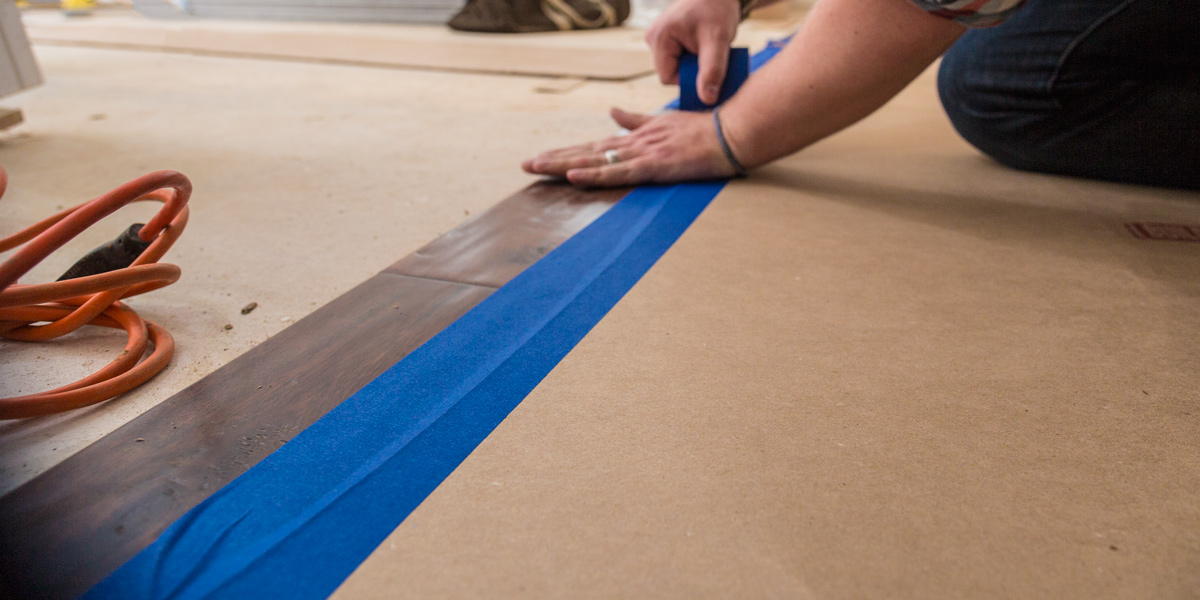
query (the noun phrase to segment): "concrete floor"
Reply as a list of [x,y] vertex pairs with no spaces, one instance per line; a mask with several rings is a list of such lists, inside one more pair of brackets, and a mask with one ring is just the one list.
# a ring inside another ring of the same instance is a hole
[[[538,93],[545,78],[451,73],[42,45],[34,48],[47,83],[2,102],[25,111],[25,124],[0,134],[0,162],[11,177],[8,193],[0,203],[0,232],[13,232],[63,207],[83,202],[139,175],[166,168],[184,172],[194,183],[191,223],[165,260],[183,268],[179,283],[128,302],[144,317],[165,326],[176,338],[177,351],[171,365],[148,384],[113,401],[60,415],[0,423],[0,494],[6,493],[199,379],[375,273],[532,181],[519,167],[520,160],[540,150],[609,134],[614,128],[605,114],[610,105],[651,111],[676,95],[651,76],[627,82],[590,82],[566,94]],[[47,390],[85,376],[115,357],[124,344],[124,333],[90,328],[49,344],[0,343],[0,397]],[[155,207],[142,205],[126,208],[75,240],[21,280],[25,283],[51,281],[88,250],[108,240],[133,221],[145,222]],[[625,45],[639,30],[613,31],[614,44]],[[761,39],[781,32],[760,26],[749,33]],[[239,310],[253,300],[259,308],[244,317]]]

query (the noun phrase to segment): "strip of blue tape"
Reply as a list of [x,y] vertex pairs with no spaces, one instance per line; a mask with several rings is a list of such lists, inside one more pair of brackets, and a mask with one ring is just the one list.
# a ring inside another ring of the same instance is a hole
[[601,319],[679,237],[725,185],[721,182],[638,188],[580,233],[574,236],[272,454],[180,518],[151,545],[85,594],[86,599],[142,599],[279,598],[323,600],[431,493]]

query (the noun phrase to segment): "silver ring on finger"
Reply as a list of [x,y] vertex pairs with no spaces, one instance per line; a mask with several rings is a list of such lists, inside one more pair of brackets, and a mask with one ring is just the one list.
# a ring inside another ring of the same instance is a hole
[[614,149],[610,149],[605,151],[603,155],[605,163],[608,165],[612,165],[620,162],[618,150]]

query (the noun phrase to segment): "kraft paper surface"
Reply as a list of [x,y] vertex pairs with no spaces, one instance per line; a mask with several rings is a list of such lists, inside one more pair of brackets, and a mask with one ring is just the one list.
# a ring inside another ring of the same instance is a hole
[[332,597],[340,600],[386,598],[1190,598],[1200,588],[1200,244],[1135,239],[1124,222],[1197,222],[1198,195],[1013,172],[980,156],[957,138],[937,109],[930,72],[879,114],[834,139],[729,185],[665,256],[490,436],[359,568]]

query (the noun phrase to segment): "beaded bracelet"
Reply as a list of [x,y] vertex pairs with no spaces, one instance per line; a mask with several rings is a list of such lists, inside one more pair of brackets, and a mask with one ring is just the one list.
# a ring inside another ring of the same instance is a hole
[[734,169],[737,176],[744,177],[748,175],[748,171],[737,159],[727,141],[724,135],[719,115],[719,107],[712,112],[714,121],[716,136],[723,153],[728,161]]

